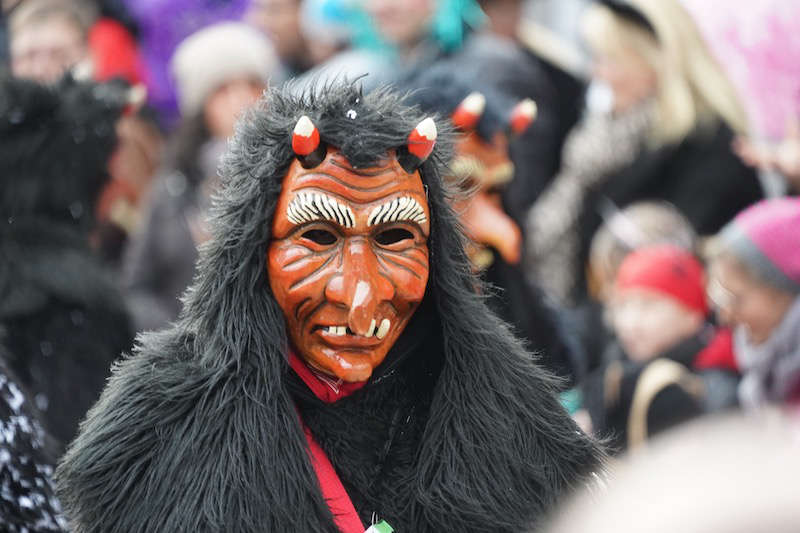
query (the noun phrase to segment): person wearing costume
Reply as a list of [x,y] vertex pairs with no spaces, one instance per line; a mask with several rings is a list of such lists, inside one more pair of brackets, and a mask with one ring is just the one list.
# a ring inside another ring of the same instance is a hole
[[[506,22],[511,18],[517,27],[522,21],[513,14],[519,7],[505,2],[465,0],[450,1],[426,0],[370,0],[365,2],[327,1],[324,17],[331,23],[349,29],[351,48],[334,56],[305,74],[307,81],[322,76],[348,75],[352,78],[369,73],[364,85],[375,87],[383,83],[401,83],[411,74],[445,65],[453,72],[489,83],[493,88],[518,100],[531,97],[539,106],[538,119],[509,145],[512,160],[521,173],[508,186],[503,196],[504,209],[524,231],[527,210],[560,168],[562,145],[569,131],[579,119],[583,101],[584,84],[562,68],[555,57],[546,58],[541,47],[532,45],[538,32],[527,23],[518,33],[518,38],[508,38],[515,33]],[[503,13],[503,30],[498,27],[496,16]]]
[[606,312],[617,340],[610,345],[604,358],[607,362],[588,376],[582,388],[584,404],[594,432],[607,437],[610,448],[619,451],[639,446],[653,435],[705,413],[712,413],[735,407],[738,371],[734,357],[730,330],[716,326],[711,321],[703,266],[691,252],[672,244],[657,244],[640,248],[626,256],[621,263],[608,299]]
[[506,189],[519,175],[509,156],[509,146],[530,128],[537,116],[537,106],[531,99],[524,99],[513,105],[508,95],[485,86],[447,64],[439,64],[418,74],[406,84],[413,89],[411,99],[426,111],[449,117],[459,134],[446,181],[451,181],[463,192],[454,201],[453,207],[469,239],[468,252],[473,268],[492,287],[487,303],[492,310],[514,327],[515,332],[527,342],[529,348],[539,354],[541,364],[554,373],[575,383],[582,368],[580,349],[565,330],[556,311],[546,304],[540,289],[528,282],[520,265],[522,238],[520,228],[505,209],[501,199]]
[[271,89],[260,107],[243,118],[227,155],[211,224],[211,238],[201,251],[197,276],[178,321],[169,329],[142,335],[132,355],[122,361],[58,469],[59,494],[74,531],[243,531],[363,532],[367,526],[385,521],[396,531],[519,531],[536,525],[571,489],[588,483],[603,461],[596,443],[579,430],[557,402],[554,382],[482,301],[441,179],[442,165],[449,160],[447,142],[437,142],[437,124],[387,89],[363,94],[355,84],[337,83],[296,96],[288,89]]
[[7,362],[42,413],[42,421],[62,451],[77,432],[78,425],[103,388],[112,362],[132,345],[133,333],[125,305],[110,273],[89,247],[89,233],[95,226],[94,210],[101,188],[108,179],[107,165],[116,146],[115,125],[129,104],[130,92],[126,85],[81,83],[68,77],[50,88],[30,81],[8,79],[0,81],[0,123],[0,165],[3,175],[0,185],[0,340],[9,351]]

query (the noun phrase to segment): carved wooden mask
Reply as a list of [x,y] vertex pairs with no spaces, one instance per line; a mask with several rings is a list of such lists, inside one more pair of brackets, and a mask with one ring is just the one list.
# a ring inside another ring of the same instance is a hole
[[419,171],[407,172],[393,152],[377,167],[355,170],[336,148],[327,148],[312,168],[298,155],[285,176],[272,224],[273,239],[268,249],[267,268],[271,289],[286,318],[290,339],[297,354],[315,370],[347,382],[365,381],[383,360],[406,326],[424,296],[429,272],[427,243],[430,232],[430,210]]
[[529,100],[523,100],[512,112],[505,131],[498,131],[489,142],[481,138],[475,129],[485,109],[486,100],[482,94],[475,92],[467,96],[450,116],[453,123],[462,133],[456,145],[455,156],[451,168],[454,174],[464,186],[475,193],[467,200],[459,202],[454,206],[472,243],[468,251],[474,267],[478,270],[488,267],[494,257],[486,247],[496,249],[506,262],[515,264],[520,261],[522,240],[520,228],[505,212],[501,204],[500,191],[513,177],[514,167],[509,156],[509,141],[511,136],[523,133],[534,119],[536,112],[535,104]]

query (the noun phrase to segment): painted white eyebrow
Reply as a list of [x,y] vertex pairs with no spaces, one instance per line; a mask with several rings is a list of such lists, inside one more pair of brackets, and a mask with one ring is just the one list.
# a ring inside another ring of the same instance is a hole
[[292,200],[287,209],[287,217],[294,225],[321,219],[337,223],[342,226],[348,228],[355,228],[355,218],[352,209],[348,206],[342,204],[335,199],[323,193],[315,192],[299,192]]
[[387,222],[392,222],[400,220],[406,220],[422,224],[427,221],[424,209],[417,200],[411,197],[400,197],[387,202],[376,207],[372,210],[368,218],[367,225],[369,226],[378,225]]

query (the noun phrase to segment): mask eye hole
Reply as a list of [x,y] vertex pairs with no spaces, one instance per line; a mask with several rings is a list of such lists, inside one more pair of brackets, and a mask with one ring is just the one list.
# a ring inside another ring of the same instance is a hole
[[375,239],[377,243],[383,246],[388,246],[399,243],[406,240],[413,240],[414,238],[413,234],[409,231],[402,228],[392,228],[383,231],[376,235]]
[[319,245],[323,245],[325,246],[334,244],[337,240],[336,235],[329,231],[321,229],[312,229],[303,233],[302,237],[311,241]]

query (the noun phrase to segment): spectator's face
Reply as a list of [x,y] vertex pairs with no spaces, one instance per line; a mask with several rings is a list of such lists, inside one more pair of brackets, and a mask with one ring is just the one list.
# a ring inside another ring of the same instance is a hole
[[657,75],[645,60],[634,49],[609,51],[595,54],[593,69],[593,77],[609,86],[613,92],[614,98],[614,110],[621,113],[655,94],[657,87]]
[[427,34],[429,24],[435,8],[435,0],[365,0],[365,8],[372,18],[378,30],[384,39],[393,44],[400,47],[411,47],[418,43]]
[[256,102],[263,92],[265,87],[261,82],[245,79],[228,82],[214,91],[205,101],[204,113],[206,124],[212,136],[219,138],[226,138],[233,135],[236,121],[242,113]]
[[254,0],[247,17],[250,22],[264,31],[272,43],[279,57],[285,61],[296,61],[300,55],[305,54],[306,50],[300,28],[300,0]]
[[618,339],[627,355],[634,361],[646,361],[655,357],[696,333],[701,328],[703,321],[703,314],[688,309],[672,298],[644,289],[632,288],[618,291],[614,294],[610,308],[612,324]]
[[14,76],[46,83],[54,83],[69,69],[88,58],[88,50],[83,33],[74,23],[63,17],[55,16],[33,23],[21,28],[10,37],[12,72]]
[[744,328],[750,342],[757,345],[765,342],[780,323],[794,300],[795,296],[759,282],[736,261],[730,258],[722,257],[713,261],[710,268],[709,297],[716,307],[720,320],[731,326]]

